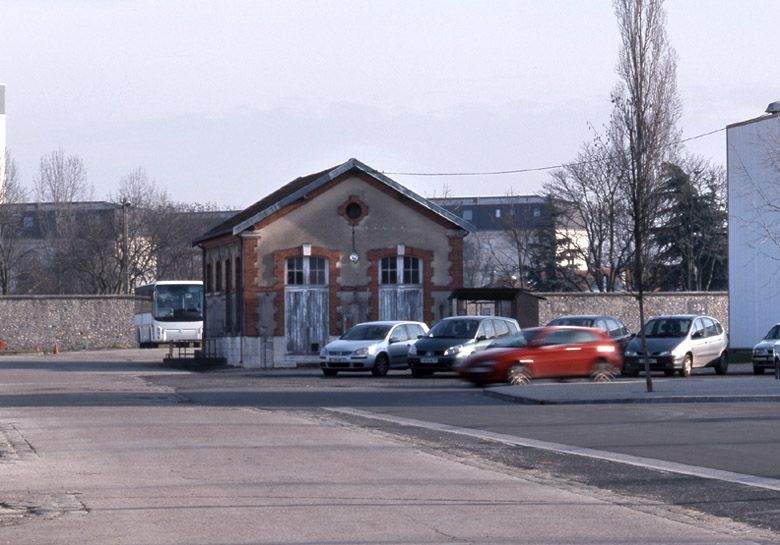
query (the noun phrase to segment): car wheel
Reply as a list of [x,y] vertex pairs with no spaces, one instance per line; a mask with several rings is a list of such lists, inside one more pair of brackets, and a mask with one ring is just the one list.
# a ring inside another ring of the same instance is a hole
[[613,380],[615,374],[613,368],[609,364],[609,363],[603,360],[597,360],[594,364],[591,370],[590,377],[594,382],[608,382]]
[[683,361],[682,368],[680,371],[681,376],[686,377],[690,377],[692,373],[692,369],[693,363],[691,354],[686,354]]
[[416,378],[420,378],[424,377],[428,374],[426,371],[415,368],[411,369],[412,376]]
[[763,375],[765,369],[762,367],[754,366],[753,369],[753,373],[756,375]]
[[716,374],[721,375],[726,375],[728,368],[728,358],[726,352],[723,352],[720,356],[717,364],[715,368]]
[[389,368],[389,360],[386,354],[383,353],[376,356],[374,367],[372,368],[371,372],[373,376],[386,376],[388,372]]
[[322,372],[324,376],[329,377],[334,377],[337,375],[338,371],[333,369],[322,369]]
[[515,363],[509,368],[507,375],[507,381],[513,385],[521,385],[529,383],[531,378],[529,369],[526,365],[519,363]]

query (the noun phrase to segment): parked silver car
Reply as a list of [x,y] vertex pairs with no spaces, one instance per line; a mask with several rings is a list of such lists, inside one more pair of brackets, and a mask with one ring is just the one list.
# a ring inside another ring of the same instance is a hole
[[763,374],[765,369],[774,369],[775,345],[780,342],[780,324],[775,324],[769,331],[763,339],[759,343],[755,345],[752,351],[752,361],[754,374]]
[[324,376],[335,376],[340,371],[369,371],[375,376],[385,376],[389,369],[404,369],[408,367],[407,358],[409,347],[415,343],[419,337],[428,334],[428,326],[422,322],[408,321],[375,321],[357,324],[340,338],[327,344],[320,352],[320,365]]
[[[650,369],[656,371],[662,371],[669,377],[677,370],[683,376],[690,376],[694,368],[713,366],[717,374],[726,374],[728,366],[728,337],[719,321],[709,316],[693,315],[672,315],[657,317],[647,321],[643,329],[647,343],[647,353]],[[644,359],[641,346],[641,338],[639,334],[629,343],[624,355],[623,375],[635,376],[644,369]]]

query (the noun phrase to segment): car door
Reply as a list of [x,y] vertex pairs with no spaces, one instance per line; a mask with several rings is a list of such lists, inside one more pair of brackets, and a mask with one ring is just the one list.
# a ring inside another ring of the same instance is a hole
[[395,367],[404,366],[407,362],[407,357],[409,346],[409,336],[405,324],[398,324],[393,327],[388,338],[388,353],[391,366]]
[[479,351],[484,349],[492,343],[496,336],[492,319],[485,319],[481,321],[476,337],[474,351]]
[[534,352],[534,358],[535,375],[542,377],[558,377],[570,375],[572,362],[577,359],[577,354],[581,349],[572,344],[572,330],[564,329],[556,329],[547,333],[541,341]]
[[697,367],[704,366],[708,362],[707,347],[706,326],[702,318],[696,318],[691,326],[690,339],[691,346],[690,350],[693,355],[693,365]]
[[705,344],[706,350],[705,352],[706,356],[705,363],[711,362],[718,358],[720,352],[719,349],[719,339],[716,326],[713,320],[707,317],[702,318],[702,320],[705,325],[705,338],[706,342]]

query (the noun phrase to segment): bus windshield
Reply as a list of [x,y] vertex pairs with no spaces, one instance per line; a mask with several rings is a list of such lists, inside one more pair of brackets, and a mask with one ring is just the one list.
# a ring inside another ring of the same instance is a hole
[[154,296],[153,317],[160,321],[203,321],[202,307],[203,295],[203,285],[161,285],[157,284]]

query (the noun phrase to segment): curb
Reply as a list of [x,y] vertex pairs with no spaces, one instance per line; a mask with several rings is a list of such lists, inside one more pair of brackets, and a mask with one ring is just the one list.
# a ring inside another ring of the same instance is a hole
[[543,399],[513,395],[484,389],[483,393],[487,396],[519,404],[534,405],[566,405],[589,404],[637,404],[668,403],[712,403],[735,402],[780,402],[780,395],[737,395],[733,396],[713,395],[690,395],[684,396],[664,395],[656,397],[634,397],[579,399]]

